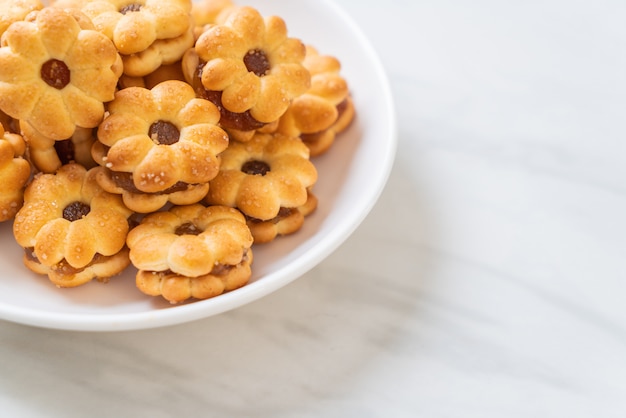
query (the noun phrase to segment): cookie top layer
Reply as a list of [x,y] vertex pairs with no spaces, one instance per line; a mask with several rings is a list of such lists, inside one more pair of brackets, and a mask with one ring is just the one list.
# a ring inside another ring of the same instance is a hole
[[195,45],[195,51],[202,63],[199,78],[203,88],[208,92],[219,92],[220,105],[230,112],[239,113],[249,112],[254,119],[263,123],[269,123],[278,119],[286,110],[291,99],[305,92],[310,86],[310,74],[302,64],[305,56],[305,46],[299,39],[288,37],[286,24],[282,18],[275,16],[263,17],[256,9],[249,7],[237,7],[225,16],[224,21],[210,26],[199,37]]
[[140,52],[145,50],[158,40],[171,39],[181,36],[189,29],[190,22],[191,0],[140,0],[133,2],[122,2],[114,0],[57,0],[53,6],[60,8],[78,8],[92,20],[97,30],[101,32],[114,42],[115,46],[122,55],[128,55]]
[[197,277],[211,273],[217,265],[234,266],[242,262],[245,254],[252,244],[252,237],[242,214],[235,209],[222,206],[206,207],[200,204],[176,206],[167,211],[150,214],[143,218],[140,224],[129,233],[127,240],[131,261],[138,269],[159,272],[169,271],[188,277]]
[[99,163],[114,172],[132,173],[133,186],[138,192],[151,193],[163,192],[180,182],[188,184],[197,184],[206,183],[217,175],[219,164],[217,155],[227,148],[229,142],[226,133],[218,127],[219,113],[216,107],[210,102],[196,97],[193,88],[185,82],[174,80],[167,80],[150,89],[139,87],[130,87],[119,91],[108,107],[109,114],[99,127],[97,135],[99,140],[106,148],[101,150],[107,154],[94,156]]
[[236,207],[247,216],[262,220],[267,220],[276,217],[281,207],[294,208],[305,204],[307,197],[307,189],[313,186],[317,179],[316,167],[310,162],[308,149],[299,139],[278,134],[267,134],[257,133],[250,141],[243,143],[234,141],[221,155],[222,162],[219,173],[211,183],[206,199],[208,203]]
[[73,134],[76,126],[92,128],[100,123],[104,114],[104,102],[112,101],[122,68],[121,58],[111,40],[98,31],[93,30],[89,20],[81,18],[80,12],[48,7],[30,14],[30,20],[15,22],[4,33],[0,47],[0,109],[13,118],[27,121],[44,136],[57,140],[67,139]]

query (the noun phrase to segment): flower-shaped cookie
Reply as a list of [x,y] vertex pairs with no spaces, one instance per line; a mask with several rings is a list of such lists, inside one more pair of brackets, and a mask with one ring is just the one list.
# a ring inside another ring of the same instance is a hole
[[33,13],[33,20],[14,22],[4,33],[0,50],[0,109],[13,118],[25,120],[44,136],[57,140],[67,139],[73,134],[76,126],[91,128],[99,125],[104,114],[104,102],[112,100],[121,71],[121,59],[110,39],[95,30],[82,27],[89,26],[89,19],[79,17],[79,12],[48,7]]
[[191,0],[140,0],[136,1],[114,0],[57,0],[53,5],[57,7],[79,9],[92,20],[96,28],[112,40],[121,55],[124,63],[123,70],[127,76],[140,77],[155,71],[159,66],[173,63],[179,60],[188,48],[192,47],[194,42],[194,28],[191,13]]
[[[168,193],[185,190],[187,186],[205,185],[218,174],[219,166],[218,154],[228,147],[228,136],[217,124],[219,120],[219,111],[211,102],[196,97],[193,88],[185,82],[168,79],[149,90],[141,87],[130,87],[119,91],[108,107],[109,114],[98,128],[98,141],[94,145],[92,153],[96,161],[107,169],[112,179],[127,192],[134,194],[152,195],[160,201]],[[102,184],[107,191],[109,186]]]
[[[186,51],[194,45],[194,27],[190,23],[189,28],[186,32],[176,38],[157,40],[150,46],[146,50],[129,55],[122,55],[122,59],[124,64],[124,73],[129,76],[138,77],[147,75],[157,70],[164,65],[169,65],[175,63],[180,60]],[[188,20],[192,21],[189,16]]]
[[96,278],[104,280],[121,272],[129,263],[125,242],[129,227],[128,218],[132,213],[123,204],[119,196],[105,192],[97,184],[93,170],[88,170],[77,164],[69,164],[62,167],[54,174],[38,174],[27,187],[24,194],[24,205],[15,216],[13,231],[17,243],[25,249],[24,264],[36,273],[47,274],[51,281],[60,287],[75,287]]
[[251,274],[252,252],[250,248],[253,240],[243,215],[235,209],[222,206],[206,207],[200,204],[182,206],[175,206],[166,211],[153,213],[145,216],[139,225],[129,232],[127,240],[131,261],[138,270],[136,281],[138,288],[145,293],[154,296],[161,295],[167,300],[173,303],[180,302],[190,298],[205,299],[242,286],[247,282]]
[[9,26],[14,22],[23,20],[31,11],[43,9],[43,3],[39,0],[0,0],[0,36],[4,33]]
[[297,138],[278,135],[258,133],[246,143],[234,142],[221,154],[222,161],[219,173],[210,183],[209,192],[206,197],[206,203],[236,207],[248,217],[265,221],[277,217],[281,208],[296,208],[305,204],[308,196],[308,189],[312,187],[317,180],[317,172],[315,166],[310,162],[308,148]]
[[244,130],[257,129],[258,125],[275,121],[284,113],[292,99],[303,93],[309,88],[310,80],[309,72],[303,67],[302,62],[305,56],[305,48],[300,40],[288,37],[285,21],[276,15],[265,18],[255,9],[250,7],[237,7],[231,12],[223,23],[213,25],[200,35],[195,46],[195,52],[199,58],[201,67],[197,72],[199,93],[218,105],[223,110],[221,124],[229,128]]
[[286,112],[280,119],[277,131],[287,135],[300,137],[310,149],[312,157],[324,153],[333,143],[336,135],[347,127],[354,116],[354,110],[347,82],[340,73],[341,67],[340,61],[335,57],[327,55],[320,55],[316,49],[309,44],[304,64],[311,74],[311,85],[308,91],[293,100]]
[[177,38],[182,35],[189,29],[190,22],[191,0],[186,0],[57,0],[53,6],[63,8],[78,8],[92,20],[97,30],[103,33],[112,40],[120,53],[124,55],[134,54],[146,50],[157,40]]
[[31,166],[23,157],[26,151],[26,145],[22,137],[19,135],[11,133],[5,131],[4,127],[0,123],[0,222],[12,219],[23,204],[23,196],[24,188],[31,174]]

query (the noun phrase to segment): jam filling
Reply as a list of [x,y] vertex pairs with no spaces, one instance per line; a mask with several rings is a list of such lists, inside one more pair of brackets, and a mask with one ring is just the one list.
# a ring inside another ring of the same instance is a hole
[[175,231],[175,234],[179,236],[184,235],[198,235],[202,233],[203,231],[194,224],[191,222],[186,222],[177,227]]
[[63,218],[71,222],[82,219],[85,216],[90,213],[90,206],[82,202],[76,201],[66,206],[63,210],[63,215],[62,213]]
[[222,92],[205,89],[201,82],[201,74],[205,63],[203,62],[198,67],[193,81],[198,97],[208,100],[214,104],[218,109],[220,113],[220,125],[225,128],[230,129],[234,129],[242,131],[248,131],[261,128],[265,125],[265,123],[258,121],[247,111],[240,113],[232,112],[225,108],[222,103]]
[[240,113],[232,112],[228,110],[223,106],[221,101],[222,93],[221,91],[211,91],[204,89],[200,93],[200,97],[210,101],[217,107],[220,112],[220,125],[226,128],[234,129],[243,131],[247,131],[261,128],[266,124],[258,121],[247,111]]
[[[211,270],[209,274],[215,276],[224,276],[228,274],[232,270],[237,267],[241,266],[249,259],[248,254],[248,249],[244,249],[244,252],[241,260],[238,264],[234,265],[218,263],[214,265],[213,269]],[[164,271],[156,271],[152,273],[157,274],[162,278],[169,275],[174,275],[178,274],[169,269]]]
[[27,259],[34,262],[40,263],[38,259],[34,253],[34,248],[32,247],[27,247],[29,248],[25,248],[25,254]]
[[239,264],[235,265],[223,264],[219,263],[215,265],[213,269],[211,270],[210,274],[216,276],[224,276],[230,272],[233,269],[244,264],[248,259],[248,250],[246,249]]
[[75,149],[74,144],[71,139],[55,141],[54,146],[56,152],[62,164],[64,165],[74,161],[75,157]]
[[119,12],[124,15],[127,13],[140,11],[142,5],[137,3],[132,3],[119,8]]
[[301,134],[300,137],[301,140],[306,143],[316,143],[317,141],[324,132],[324,131],[320,132],[304,134]]
[[348,101],[349,100],[345,99],[343,101],[339,103],[336,107],[338,112],[338,119],[340,118],[347,109],[348,107]]
[[266,222],[270,222],[276,224],[282,220],[292,215],[298,208],[291,208],[281,207],[276,217],[266,221],[260,219],[247,216],[246,217],[247,222],[250,222],[256,224]]
[[188,190],[189,184],[184,182],[180,181],[176,183],[172,186],[162,191],[157,192],[153,193],[149,193],[139,190],[135,185],[133,180],[132,173],[111,171],[111,178],[117,186],[129,192],[137,194],[148,194],[155,195],[168,194],[176,192]]
[[[93,258],[88,265],[82,268],[78,268],[72,267],[65,258],[50,269],[54,270],[57,273],[64,276],[77,274],[81,272],[99,262],[104,261],[110,257],[104,257],[101,253],[96,253]],[[25,255],[27,259],[33,262],[41,264],[40,260],[37,257],[34,252],[34,247],[30,247],[25,249]]]
[[269,60],[267,56],[264,51],[255,49],[247,52],[243,59],[243,61],[248,71],[252,72],[259,77],[262,77],[268,74],[271,68]]
[[82,268],[76,268],[72,266],[64,259],[52,268],[59,274],[64,275],[73,275],[81,272],[97,263],[106,259],[102,254],[96,253],[93,258],[88,265]]
[[178,128],[173,124],[169,122],[161,120],[159,120],[151,124],[149,131],[149,135],[152,140],[156,143],[162,145],[170,145],[174,144],[178,142],[180,138],[180,132]]
[[41,76],[42,80],[52,87],[61,90],[70,83],[70,71],[66,64],[62,61],[54,59],[50,59],[43,64],[41,68]]
[[270,166],[265,162],[257,160],[249,160],[242,165],[241,170],[243,173],[251,175],[258,175],[265,176],[270,170]]

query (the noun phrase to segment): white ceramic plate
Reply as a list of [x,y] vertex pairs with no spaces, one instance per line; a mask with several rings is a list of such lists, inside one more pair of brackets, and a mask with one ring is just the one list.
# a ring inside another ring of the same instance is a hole
[[135,288],[133,268],[105,284],[94,282],[72,289],[58,289],[45,277],[30,273],[21,262],[23,252],[13,240],[10,223],[0,224],[0,241],[3,245],[0,255],[0,318],[19,323],[47,328],[90,331],[108,331],[144,329],[182,323],[221,313],[241,306],[273,292],[307,272],[331,253],[353,232],[366,216],[378,198],[386,182],[395,156],[396,136],[392,98],[383,67],[362,32],[344,12],[329,0],[238,0],[237,4],[247,4],[257,8],[264,15],[278,15],[285,19],[290,35],[316,46],[320,53],[338,57],[342,63],[342,74],[349,82],[358,115],[351,127],[338,138],[328,153],[313,160],[319,172],[319,179],[313,190],[319,198],[319,209],[306,220],[302,230],[293,235],[279,238],[271,243],[254,247],[253,276],[249,284],[240,289],[211,299],[178,305],[171,305],[161,299],[145,296]]

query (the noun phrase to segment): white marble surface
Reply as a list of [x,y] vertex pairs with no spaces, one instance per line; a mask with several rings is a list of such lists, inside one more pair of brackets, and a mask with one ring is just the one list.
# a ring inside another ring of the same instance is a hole
[[475,1],[337,0],[354,18],[375,46],[388,72],[398,112],[399,142],[397,162],[380,201],[356,233],[333,255],[303,277],[270,296],[239,309],[192,323],[153,330],[112,333],[62,332],[0,322],[0,410],[5,417],[193,417],[626,417],[626,128],[626,3],[617,0],[583,1]]

